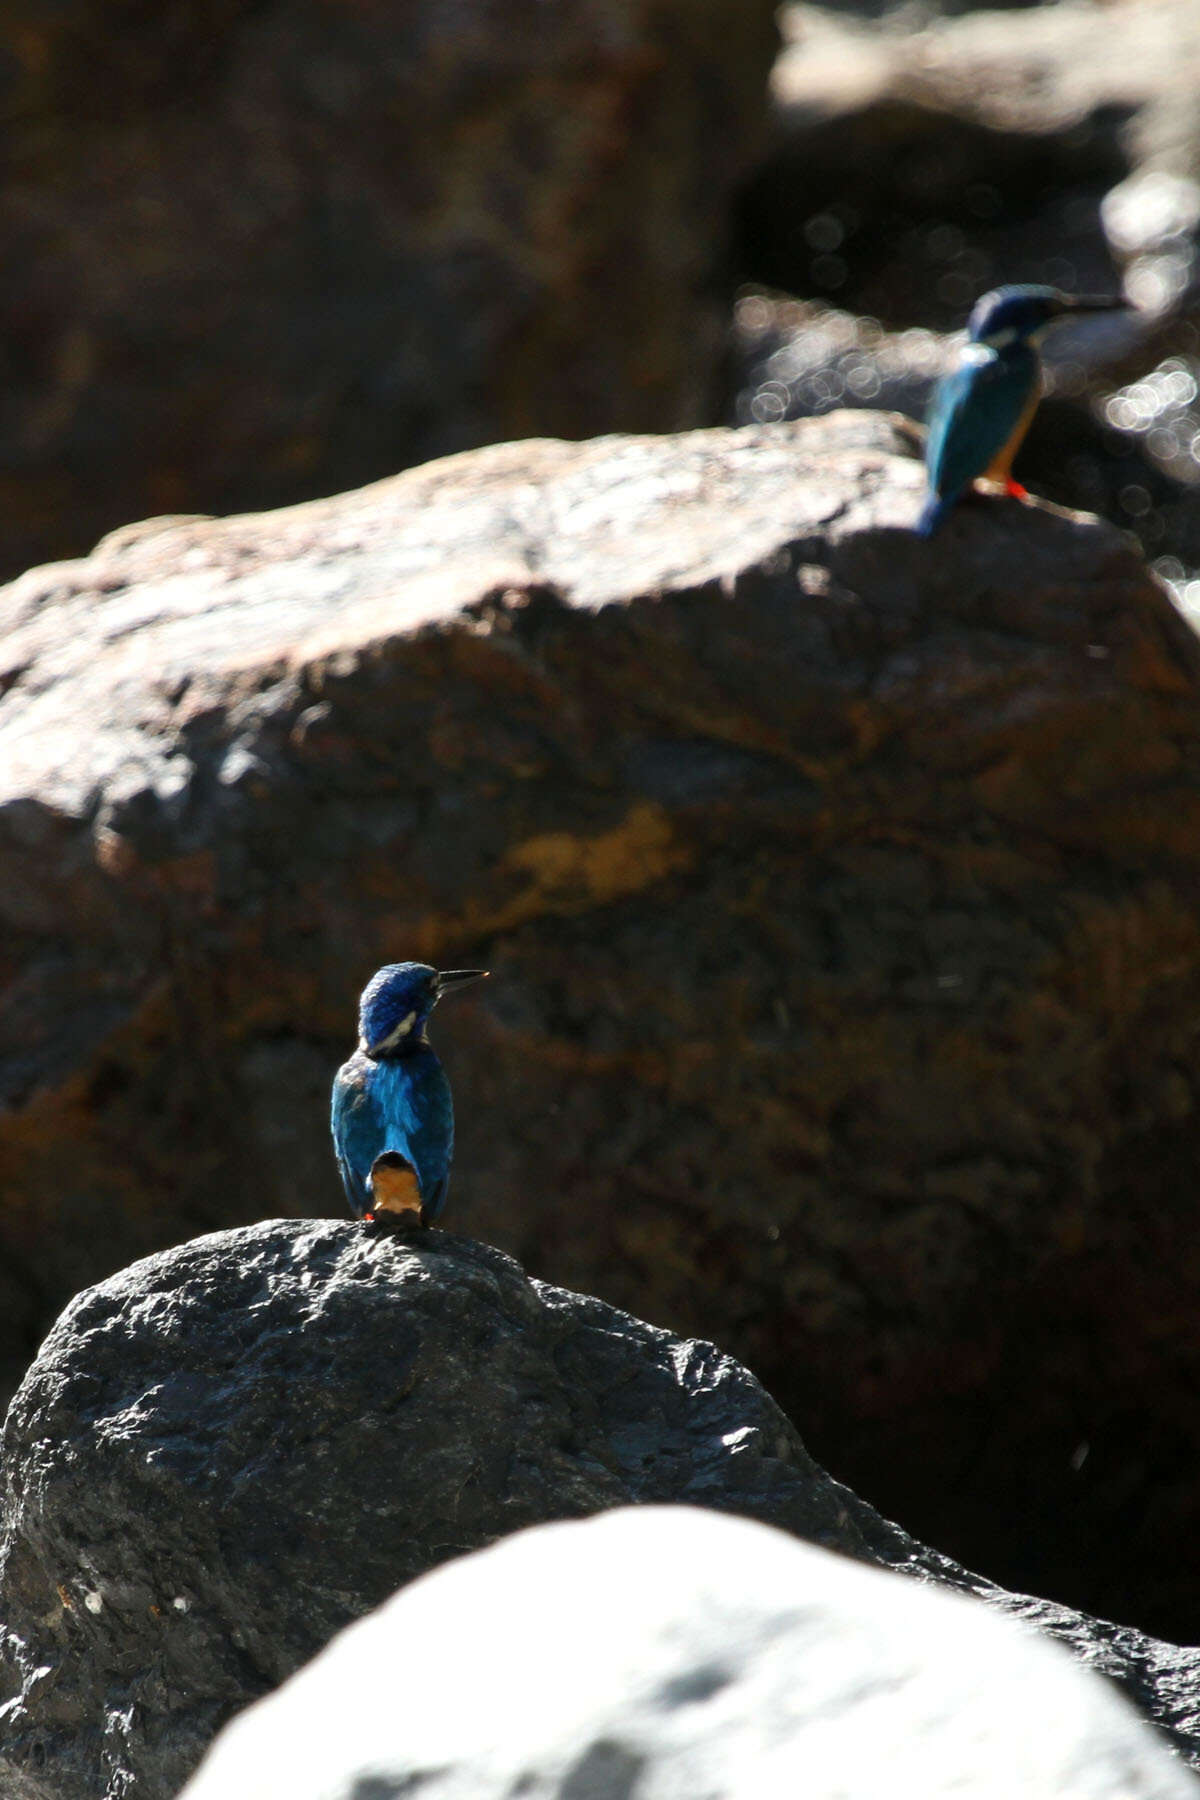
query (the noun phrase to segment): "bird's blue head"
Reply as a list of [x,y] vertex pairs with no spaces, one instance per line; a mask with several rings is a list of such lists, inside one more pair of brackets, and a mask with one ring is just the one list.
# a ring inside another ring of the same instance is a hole
[[486,976],[487,970],[438,971],[423,963],[405,962],[383,967],[376,972],[361,994],[359,1013],[360,1049],[373,1058],[403,1054],[408,1048],[424,1041],[424,1028],[432,1009],[442,997]]
[[1123,310],[1126,304],[1120,298],[1070,295],[1049,286],[1029,285],[1008,285],[986,293],[976,302],[968,321],[967,332],[969,340],[1000,351],[1018,344],[1036,343],[1044,331],[1061,319],[1078,313]]

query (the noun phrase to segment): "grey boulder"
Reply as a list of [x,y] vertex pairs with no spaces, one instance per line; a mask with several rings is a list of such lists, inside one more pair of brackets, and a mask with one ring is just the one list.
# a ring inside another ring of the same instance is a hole
[[344,1634],[293,1681],[228,1727],[185,1792],[184,1800],[481,1800],[785,1800],[877,1800],[885,1794],[980,1800],[1188,1800],[1200,1787],[1104,1682],[983,1608],[853,1564],[755,1523],[677,1507],[621,1510],[587,1522],[542,1526],[432,1573]]
[[[334,1221],[275,1221],[212,1235],[140,1262],[77,1297],[57,1322],[12,1402],[3,1437],[4,1505],[0,1563],[0,1797],[13,1800],[170,1800],[232,1715],[287,1679],[347,1625],[432,1568],[526,1527],[636,1504],[681,1503],[750,1517],[849,1556],[970,1593],[1069,1646],[1077,1658],[1113,1676],[1189,1758],[1200,1756],[1200,1656],[1051,1603],[1006,1594],[916,1541],[822,1471],[754,1375],[708,1343],[683,1340],[594,1299],[532,1280],[502,1252],[439,1230],[409,1239]],[[395,1668],[381,1669],[374,1697],[388,1707],[429,1652],[417,1642]],[[523,1656],[526,1608],[512,1617],[513,1657]]]
[[341,1628],[435,1565],[535,1522],[587,1514],[633,1501],[684,1501],[747,1512],[864,1556],[873,1553],[849,1509],[857,1504],[809,1459],[794,1431],[749,1371],[705,1343],[686,1343],[597,1301],[529,1280],[509,1257],[439,1231],[411,1242],[335,1222],[274,1222],[206,1237],[139,1263],[78,1297],[60,1319],[10,1406],[3,1446],[6,1486],[0,1573],[0,1793],[8,1800],[94,1800],[101,1794],[167,1800],[229,1715],[291,1675]]

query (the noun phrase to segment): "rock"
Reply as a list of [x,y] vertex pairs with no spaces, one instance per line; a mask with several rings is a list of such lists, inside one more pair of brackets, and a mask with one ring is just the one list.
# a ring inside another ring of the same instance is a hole
[[683,1501],[743,1511],[865,1556],[868,1541],[852,1516],[861,1509],[873,1535],[888,1530],[818,1469],[754,1377],[708,1344],[684,1343],[593,1300],[529,1281],[506,1256],[439,1231],[408,1241],[348,1224],[277,1222],[211,1236],[138,1264],[71,1303],[11,1405],[4,1436],[5,1536],[0,1562],[0,1616],[6,1621],[0,1677],[0,1789],[21,1800],[90,1800],[102,1793],[168,1800],[224,1718],[292,1673],[342,1626],[430,1567],[529,1524],[633,1502]]
[[[596,1301],[530,1280],[501,1253],[440,1231],[407,1239],[348,1224],[277,1221],[201,1239],[138,1264],[77,1298],[58,1322],[10,1407],[2,1446],[6,1486],[0,1572],[0,1789],[14,1800],[92,1800],[100,1793],[169,1800],[226,1718],[289,1676],[339,1630],[418,1574],[527,1525],[633,1504],[681,1502],[753,1517],[842,1552],[982,1597],[1031,1620],[1120,1681],[1187,1754],[1200,1758],[1200,1655],[996,1590],[910,1538],[818,1468],[756,1378],[708,1343],[683,1342]],[[387,1714],[390,1689],[408,1693],[424,1642],[368,1685],[369,1702]],[[456,1687],[443,1660],[434,1663],[437,1680]]]
[[5,950],[0,1020],[0,1257],[21,1310],[0,1311],[5,1356],[23,1367],[61,1300],[129,1259],[202,1230],[261,1217],[344,1212],[326,1127],[328,1083],[352,1041],[356,995],[375,965],[402,955],[492,970],[492,980],[439,1012],[433,1033],[457,1094],[459,1139],[446,1223],[514,1253],[534,1272],[728,1348],[759,1372],[829,1464],[923,1535],[993,1576],[1168,1634],[1189,1635],[1200,1587],[1174,1549],[1200,1526],[1195,1388],[1200,1309],[1190,1193],[1200,1145],[1194,1071],[1200,1064],[1200,660],[1195,639],[1123,536],[1096,521],[981,499],[930,547],[910,536],[922,474],[896,424],[858,412],[753,431],[499,447],[412,471],[370,490],[263,517],[177,524],[111,540],[87,560],[31,573],[0,596],[0,912]]
[[0,17],[0,59],[9,161],[0,199],[4,346],[1,573],[84,549],[103,531],[140,514],[268,506],[349,487],[422,459],[505,437],[679,428],[707,418],[727,311],[712,272],[726,248],[728,194],[762,144],[765,87],[778,36],[768,0],[515,0],[418,0],[402,7],[264,5],[244,0],[166,7],[16,0]]
[[809,1800],[875,1800],[885,1792],[960,1800],[1188,1800],[1200,1787],[1100,1679],[976,1607],[864,1569],[757,1524],[673,1507],[621,1510],[587,1522],[542,1526],[433,1573],[344,1634],[302,1674],[227,1728],[180,1800],[394,1800],[418,1792],[429,1800],[498,1800],[524,1791],[555,1800],[685,1800],[802,1794]]

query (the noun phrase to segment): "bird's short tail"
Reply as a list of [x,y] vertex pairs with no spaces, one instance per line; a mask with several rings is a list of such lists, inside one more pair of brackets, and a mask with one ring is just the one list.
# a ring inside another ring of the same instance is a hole
[[376,1158],[372,1165],[369,1184],[371,1193],[372,1209],[377,1218],[382,1213],[422,1216],[423,1210],[417,1177],[412,1165],[396,1152],[385,1152]]
[[953,502],[951,497],[943,497],[934,493],[929,496],[914,527],[916,533],[924,537],[932,537],[942,524],[949,512]]

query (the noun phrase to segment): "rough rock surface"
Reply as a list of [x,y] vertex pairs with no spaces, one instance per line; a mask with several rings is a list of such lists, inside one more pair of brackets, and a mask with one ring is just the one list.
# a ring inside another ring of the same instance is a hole
[[1179,1636],[1193,1636],[1200,1586],[1173,1549],[1199,1527],[1200,1282],[1191,1196],[1200,1145],[1200,660],[1195,639],[1120,534],[1093,520],[981,499],[930,546],[909,535],[922,479],[909,444],[888,420],[862,412],[770,430],[495,447],[287,513],[121,533],[84,562],[34,571],[0,595],[4,656],[0,704],[0,1189],[4,1352],[23,1367],[59,1303],[117,1264],[197,1231],[261,1216],[343,1211],[327,1138],[327,1083],[351,1041],[357,989],[377,963],[406,955],[493,969],[492,980],[438,1013],[434,1033],[458,1095],[459,1142],[447,1223],[513,1251],[535,1272],[729,1348],[762,1375],[826,1461],[927,1537],[999,1577]]
[[[684,1502],[748,1515],[849,1554],[981,1596],[1063,1640],[1077,1657],[1123,1680],[1139,1707],[1200,1760],[1200,1657],[1044,1603],[1002,1594],[911,1539],[819,1469],[756,1378],[707,1343],[683,1342],[593,1300],[531,1281],[501,1253],[439,1231],[410,1241],[348,1224],[278,1221],[202,1239],[138,1264],[75,1300],[56,1325],[11,1406],[4,1435],[4,1536],[0,1554],[0,1789],[8,1800],[169,1800],[225,1718],[291,1674],[342,1626],[430,1567],[530,1524],[636,1503]],[[409,1686],[409,1662],[380,1674],[369,1698],[380,1707]]]
[[[141,1263],[77,1299],[55,1327],[9,1411],[2,1451],[6,1478],[0,1607],[6,1625],[0,1675],[0,1789],[8,1800],[93,1800],[102,1793],[170,1797],[225,1716],[288,1676],[345,1624],[433,1565],[529,1524],[632,1502],[677,1500],[740,1510],[862,1555],[868,1550],[845,1493],[809,1460],[792,1429],[752,1376],[708,1344],[684,1343],[592,1300],[531,1282],[502,1254],[437,1231],[410,1242],[348,1224],[276,1222],[199,1240]],[[379,1681],[381,1693],[407,1685],[401,1670]]]
[[[1196,1800],[1200,1787],[1101,1680],[1073,1667],[1065,1657],[974,1607],[863,1569],[756,1524],[675,1507],[617,1511],[592,1522],[541,1527],[437,1571],[348,1632],[282,1690],[227,1728],[182,1800],[402,1800],[503,1800],[524,1792],[555,1800],[723,1800],[877,1800],[884,1794],[966,1800]],[[380,1672],[402,1668],[404,1682],[382,1685]],[[513,1656],[513,1621],[520,1618],[521,1653]]]
[[725,316],[712,271],[725,246],[727,195],[763,139],[766,81],[778,37],[769,0],[410,0],[403,6],[269,0],[197,0],[165,7],[108,0],[13,0],[0,11],[0,72],[7,154],[0,186],[0,336],[5,346],[0,401],[0,571],[81,550],[108,528],[144,514],[264,506],[338,490],[437,454],[526,433],[672,429],[705,421]]

